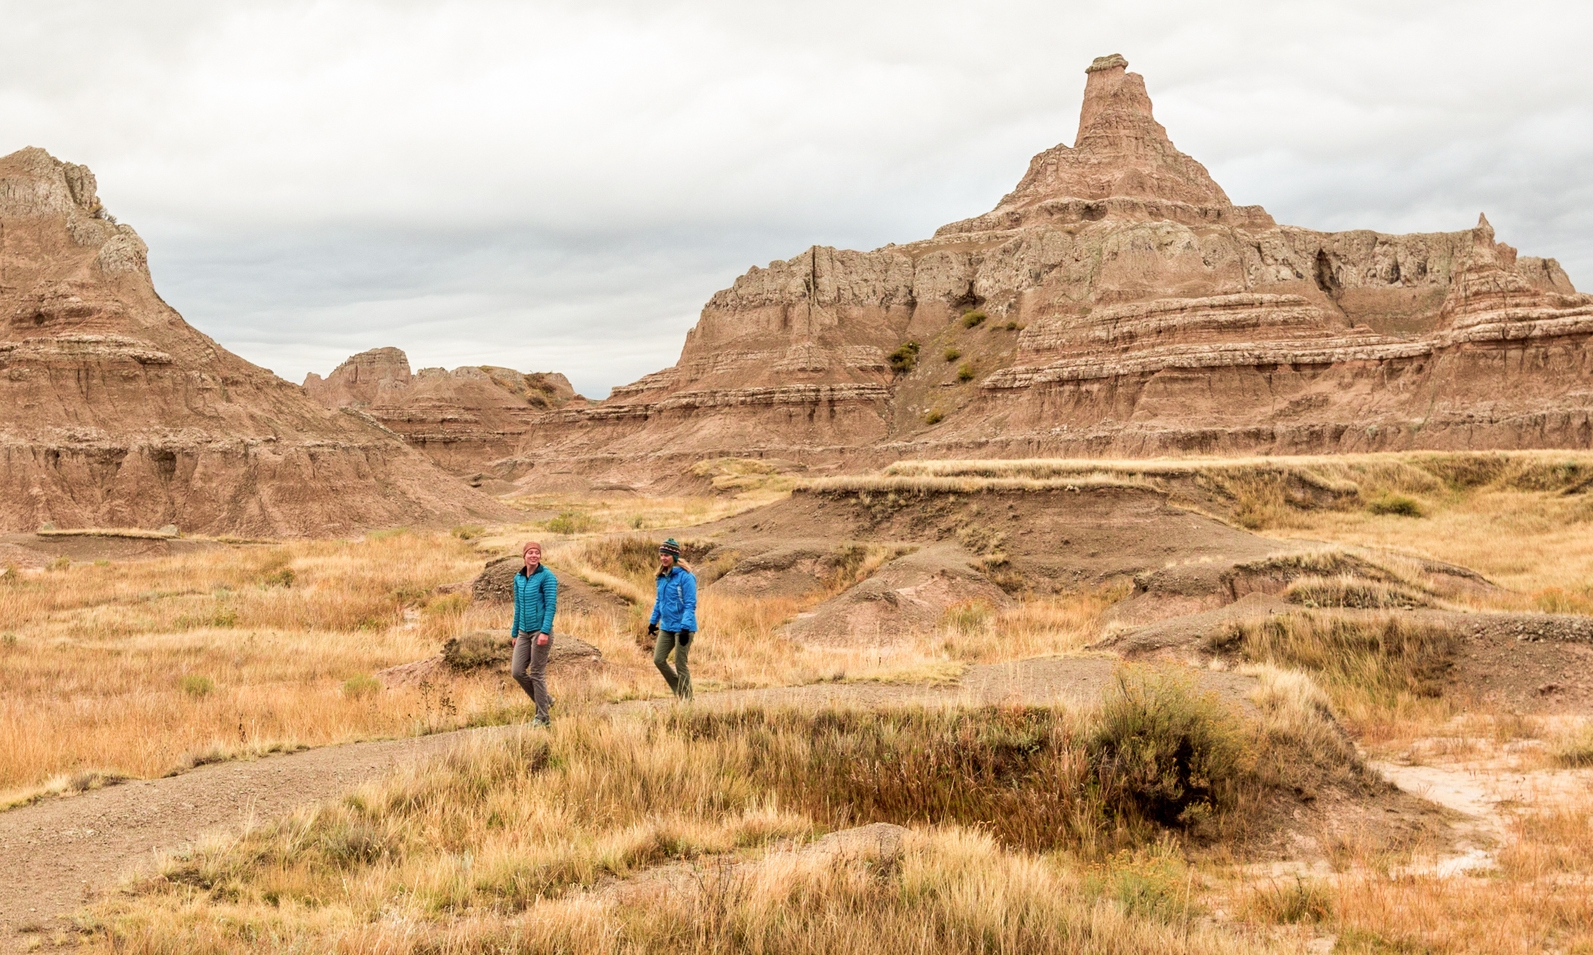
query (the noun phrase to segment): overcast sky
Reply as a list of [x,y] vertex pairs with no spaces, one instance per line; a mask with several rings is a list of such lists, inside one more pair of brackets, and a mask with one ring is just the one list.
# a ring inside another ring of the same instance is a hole
[[1173,142],[1204,163],[1237,203],[1262,203],[1279,221],[1322,229],[1424,231],[1465,229],[1485,210],[1502,238],[1527,253],[1557,257],[1583,289],[1593,284],[1593,5],[1578,2],[1000,2],[554,2],[95,2],[0,0],[0,154],[31,144],[95,170],[106,206],[148,240],[157,289],[195,325],[243,356],[295,381],[368,347],[399,345],[415,367],[487,363],[564,372],[589,396],[672,363],[704,300],[752,265],[795,255],[814,243],[866,249],[926,237],[940,224],[987,211],[1020,177],[1031,154],[1073,137],[1088,61],[1118,51],[1141,73]]

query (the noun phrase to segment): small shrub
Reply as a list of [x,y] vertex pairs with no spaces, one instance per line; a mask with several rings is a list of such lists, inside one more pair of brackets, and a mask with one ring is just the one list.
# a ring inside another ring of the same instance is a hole
[[599,526],[598,522],[587,514],[571,511],[564,511],[557,516],[547,521],[543,526],[549,532],[566,535],[571,535],[591,532],[597,530]]
[[291,588],[296,578],[294,570],[290,567],[284,567],[277,570],[263,575],[261,579],[264,586],[271,587]]
[[1413,498],[1395,493],[1385,493],[1374,498],[1367,503],[1367,508],[1372,514],[1381,515],[1392,515],[1419,518],[1425,515],[1419,502]]
[[888,356],[888,363],[892,370],[899,374],[905,374],[911,372],[916,366],[920,349],[919,343],[913,339],[903,343]]
[[456,526],[451,529],[452,536],[461,540],[471,540],[481,537],[485,532],[485,528],[481,525],[472,524]]
[[1197,694],[1185,679],[1124,669],[1119,672],[1114,686],[1109,690],[1088,743],[1091,754],[1097,760],[1107,802],[1125,802],[1149,819],[1166,826],[1187,826],[1209,817],[1229,801],[1244,771],[1245,750],[1232,719],[1209,694]]
[[1021,326],[1019,324],[1016,320],[1009,320],[1004,327],[1007,331],[1014,331],[1019,330]]
[[958,381],[965,383],[971,381],[975,376],[975,370],[972,363],[964,363],[959,368],[957,374]]
[[1164,922],[1173,922],[1187,915],[1190,903],[1188,896],[1188,870],[1174,846],[1164,841],[1148,851],[1118,853],[1099,875],[1093,875],[1085,879],[1085,889],[1110,899],[1127,915],[1134,918],[1148,918]]
[[924,421],[926,425],[934,425],[944,420],[945,414],[939,409],[933,409],[925,415]]
[[178,685],[180,690],[190,698],[199,699],[207,696],[215,691],[215,682],[207,676],[196,674],[188,674],[179,678]]
[[944,355],[944,359],[948,364],[955,361],[963,355],[959,349],[953,347],[945,350]]
[[209,622],[211,626],[218,628],[230,628],[236,626],[238,622],[238,616],[235,609],[227,605],[221,605],[216,607],[212,614]]
[[978,326],[984,322],[988,316],[984,310],[980,309],[974,309],[964,314],[962,318],[962,323],[965,328],[973,328]]
[[73,562],[70,558],[64,555],[60,555],[52,559],[47,566],[50,571],[64,571],[70,568]]
[[17,634],[11,632],[7,632],[0,636],[0,649],[7,651],[13,650],[17,647],[19,642]]
[[373,695],[382,688],[381,682],[373,676],[368,674],[360,674],[347,679],[342,686],[342,691],[345,697],[352,699],[364,698]]

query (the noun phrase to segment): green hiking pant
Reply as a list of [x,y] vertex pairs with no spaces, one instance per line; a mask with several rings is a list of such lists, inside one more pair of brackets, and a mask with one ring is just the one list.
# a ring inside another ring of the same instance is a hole
[[[658,633],[654,651],[655,664],[676,696],[682,699],[690,699],[692,695],[692,688],[688,665],[688,657],[689,645],[677,642],[680,633],[662,630]],[[675,668],[670,668],[669,657],[673,650],[675,657]]]

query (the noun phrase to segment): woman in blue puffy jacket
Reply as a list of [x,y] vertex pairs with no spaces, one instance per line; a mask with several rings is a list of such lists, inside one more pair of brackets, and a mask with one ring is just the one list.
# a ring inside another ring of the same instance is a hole
[[548,726],[553,701],[547,690],[545,676],[548,660],[553,647],[553,628],[557,599],[557,580],[551,571],[541,563],[541,544],[529,541],[523,548],[524,567],[514,576],[513,587],[515,613],[511,629],[512,661],[510,674],[535,703],[534,725]]
[[[660,545],[655,602],[647,632],[656,637],[653,661],[678,699],[689,700],[693,694],[688,665],[689,647],[698,628],[696,617],[697,588],[695,576],[681,560],[681,547],[672,537]],[[669,658],[673,650],[675,667],[671,668]]]

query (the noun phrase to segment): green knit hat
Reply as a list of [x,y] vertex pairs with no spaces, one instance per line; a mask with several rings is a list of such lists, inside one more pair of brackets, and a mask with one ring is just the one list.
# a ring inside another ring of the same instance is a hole
[[681,557],[682,552],[680,544],[674,538],[668,538],[660,546],[659,551],[661,555],[669,555],[677,559]]

